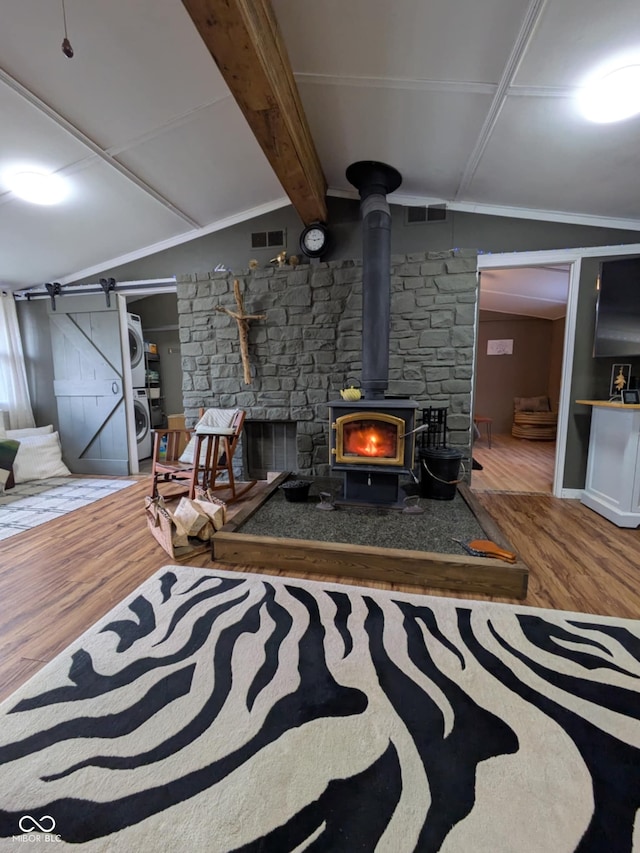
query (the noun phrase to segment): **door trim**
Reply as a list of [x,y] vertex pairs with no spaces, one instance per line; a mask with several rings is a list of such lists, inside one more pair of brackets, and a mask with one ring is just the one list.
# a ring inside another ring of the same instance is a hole
[[546,250],[497,254],[482,254],[478,256],[477,265],[478,271],[486,270],[550,265],[555,263],[570,264],[569,285],[563,352],[562,377],[559,403],[555,466],[552,493],[554,497],[563,498],[569,497],[568,490],[563,489],[567,434],[571,400],[570,396],[576,328],[577,307],[579,292],[579,284],[582,258],[640,254],[640,243],[612,246],[601,246],[559,250]]

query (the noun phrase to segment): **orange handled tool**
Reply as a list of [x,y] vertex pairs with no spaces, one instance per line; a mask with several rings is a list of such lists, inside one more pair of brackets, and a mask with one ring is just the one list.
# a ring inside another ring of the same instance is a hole
[[509,563],[515,563],[517,558],[516,554],[500,547],[495,543],[488,540],[475,540],[468,542],[469,546],[475,550],[480,551],[486,556],[502,560]]

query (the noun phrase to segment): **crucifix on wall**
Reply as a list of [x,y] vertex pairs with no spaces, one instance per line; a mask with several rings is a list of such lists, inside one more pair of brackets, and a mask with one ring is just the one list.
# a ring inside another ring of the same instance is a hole
[[251,385],[251,377],[248,346],[249,321],[254,320],[266,319],[266,314],[246,314],[244,308],[244,300],[240,288],[240,283],[238,279],[235,279],[233,284],[235,300],[238,307],[238,311],[232,311],[231,309],[218,305],[215,310],[225,313],[237,322],[240,344],[240,350],[245,384]]

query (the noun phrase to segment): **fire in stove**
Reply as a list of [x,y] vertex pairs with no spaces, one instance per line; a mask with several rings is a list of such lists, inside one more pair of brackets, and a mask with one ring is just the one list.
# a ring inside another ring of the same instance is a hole
[[344,456],[384,457],[393,459],[396,455],[396,441],[395,430],[390,431],[382,426],[378,426],[375,422],[366,421],[359,425],[350,425],[345,427],[344,444]]
[[357,412],[338,417],[333,425],[336,432],[334,460],[339,463],[361,463],[402,466],[404,458],[404,433],[407,425],[404,420],[389,414],[372,412],[362,413]]

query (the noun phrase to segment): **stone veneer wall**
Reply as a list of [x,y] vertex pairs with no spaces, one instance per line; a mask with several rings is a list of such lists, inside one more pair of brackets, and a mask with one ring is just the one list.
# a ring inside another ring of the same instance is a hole
[[[298,474],[320,476],[328,474],[329,430],[327,402],[338,397],[348,379],[359,379],[361,364],[362,262],[338,261],[281,269],[269,267],[235,275],[228,272],[180,276],[177,285],[185,415],[189,426],[197,421],[199,407],[242,407],[250,420],[297,422]],[[426,406],[448,406],[448,443],[470,458],[471,438],[470,419],[478,289],[476,251],[458,249],[392,257],[389,395],[409,397]],[[240,278],[246,313],[267,315],[265,320],[251,321],[249,334],[252,383],[249,387],[243,381],[237,324],[228,315],[214,310],[218,304],[237,311],[233,293],[233,278]]]

